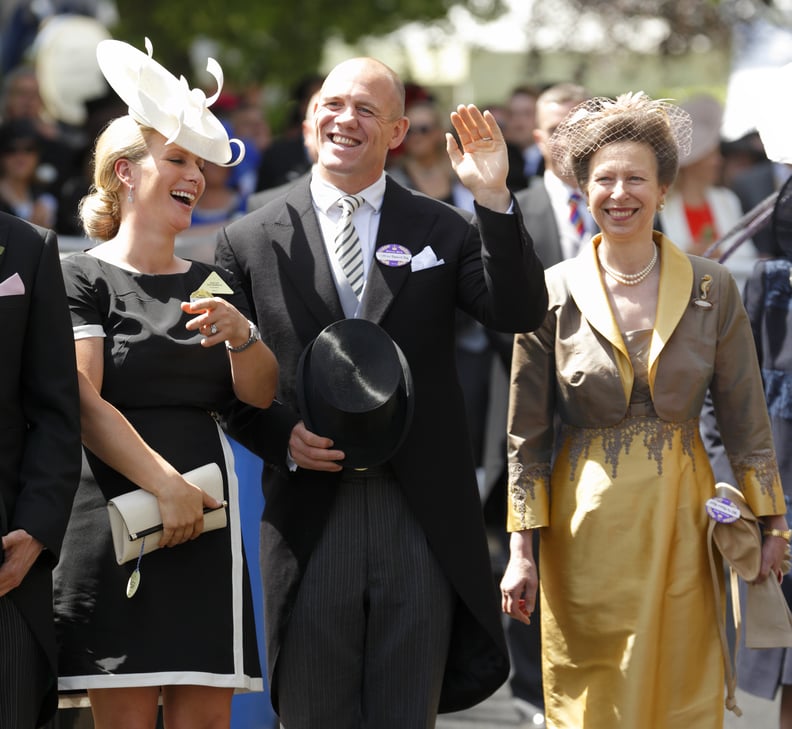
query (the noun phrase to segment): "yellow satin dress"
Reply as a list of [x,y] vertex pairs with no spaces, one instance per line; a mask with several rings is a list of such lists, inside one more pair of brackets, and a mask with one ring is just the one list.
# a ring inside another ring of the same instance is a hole
[[566,425],[560,429],[560,447],[551,476],[550,525],[541,530],[540,557],[542,632],[547,727],[557,729],[723,729],[724,676],[715,616],[706,545],[707,516],[703,506],[714,484],[696,419],[679,423],[659,420],[653,410],[647,379],[647,359],[651,330],[624,335],[635,373],[629,416],[612,428],[577,428]]

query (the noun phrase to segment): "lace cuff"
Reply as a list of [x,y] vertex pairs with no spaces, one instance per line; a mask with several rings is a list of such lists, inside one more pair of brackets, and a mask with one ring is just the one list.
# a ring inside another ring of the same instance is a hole
[[547,525],[548,517],[550,470],[550,463],[536,463],[525,465],[518,463],[510,463],[508,467],[508,497],[507,530],[511,532]]
[[786,512],[786,507],[775,455],[772,449],[755,452],[744,458],[731,461],[731,465],[740,490],[757,516],[772,514],[782,514]]

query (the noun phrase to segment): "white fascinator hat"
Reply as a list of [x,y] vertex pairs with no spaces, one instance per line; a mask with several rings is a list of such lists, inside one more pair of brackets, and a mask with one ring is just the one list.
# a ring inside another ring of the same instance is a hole
[[[209,99],[199,88],[191,89],[183,75],[178,80],[160,64],[153,59],[153,47],[150,40],[145,38],[146,54],[124,42],[110,39],[99,41],[96,51],[99,66],[108,83],[128,107],[130,116],[143,125],[153,128],[166,138],[166,144],[175,144],[206,160],[222,166],[235,166],[244,159],[245,149],[243,142],[235,138],[230,140],[223,125],[209,109],[220,95],[224,79],[222,69],[215,59],[208,58],[207,70],[217,81],[217,91]],[[237,155],[233,154],[232,145],[237,147]]]

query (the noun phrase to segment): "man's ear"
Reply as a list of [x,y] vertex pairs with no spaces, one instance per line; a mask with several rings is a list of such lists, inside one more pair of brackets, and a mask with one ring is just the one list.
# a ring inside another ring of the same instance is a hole
[[396,149],[401,144],[405,137],[410,124],[409,119],[405,116],[403,116],[394,123],[393,133],[389,145],[389,149]]

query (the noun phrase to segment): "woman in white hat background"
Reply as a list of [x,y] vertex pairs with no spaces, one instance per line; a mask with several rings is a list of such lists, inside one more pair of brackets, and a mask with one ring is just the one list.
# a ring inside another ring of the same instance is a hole
[[[723,110],[719,101],[712,96],[701,94],[692,97],[679,105],[690,114],[692,122],[692,136],[689,154],[681,157],[678,175],[666,198],[664,208],[658,212],[661,230],[685,252],[701,256],[737,223],[743,214],[739,198],[728,188],[718,185],[723,161],[720,149],[720,133]],[[742,290],[759,256],[752,241],[747,239],[724,261]],[[716,260],[726,251],[717,249],[712,257]]]
[[[110,123],[97,140],[94,157],[94,185],[79,207],[86,233],[101,243],[64,260],[63,268],[74,330],[80,388],[82,437],[87,457],[56,577],[56,622],[60,644],[59,687],[63,694],[88,695],[97,729],[154,729],[161,699],[165,724],[169,729],[228,728],[234,690],[263,690],[247,568],[244,559],[232,450],[212,416],[236,398],[265,409],[276,392],[277,363],[246,316],[245,299],[237,281],[224,268],[175,256],[175,236],[190,226],[192,211],[205,187],[203,168],[206,163],[233,164],[245,153],[242,143],[231,139],[209,109],[214,99],[178,80],[147,55],[119,41],[105,40],[98,44],[97,56],[102,73],[129,108],[129,114]],[[123,565],[117,564],[107,514],[107,500],[139,487],[156,495],[164,529],[158,549]],[[180,475],[212,461],[222,468],[228,527],[203,533],[203,513],[223,505]],[[208,68],[222,88],[222,70],[210,59]]]

